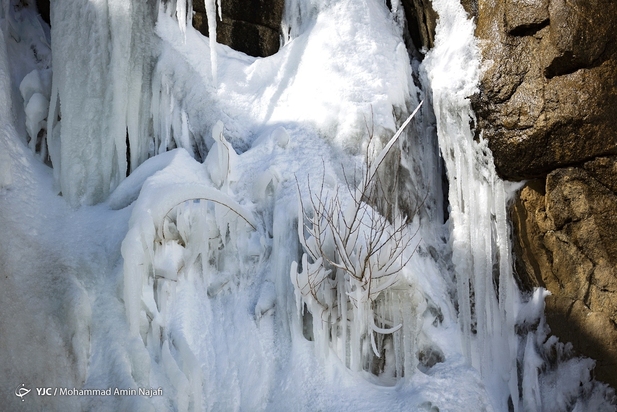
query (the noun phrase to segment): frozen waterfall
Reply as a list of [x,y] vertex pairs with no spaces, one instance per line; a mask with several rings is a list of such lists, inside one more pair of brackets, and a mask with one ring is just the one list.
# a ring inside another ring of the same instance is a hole
[[[51,267],[39,286],[54,293],[35,307],[51,311],[52,342],[68,372],[57,381],[81,389],[160,389],[162,396],[24,397],[34,408],[144,411],[315,410],[514,411],[610,410],[610,390],[590,378],[593,361],[574,357],[569,347],[549,336],[543,317],[545,290],[526,297],[518,289],[512,269],[507,203],[517,187],[498,178],[486,141],[474,138],[469,98],[476,90],[481,67],[473,26],[458,0],[432,0],[439,18],[434,47],[420,63],[405,44],[404,12],[398,1],[368,0],[286,0],[280,52],[266,58],[253,58],[216,42],[216,22],[226,5],[224,1],[206,0],[210,39],[191,28],[192,0],[69,0],[51,3],[51,33],[32,9],[18,1],[3,0],[0,38],[0,82],[6,97],[0,104],[0,208],[0,228],[9,232],[20,226],[19,242],[6,242],[0,256],[18,256],[28,241],[42,251],[22,255],[37,264],[19,269],[20,280],[42,267]],[[5,404],[18,407],[20,398],[8,393]],[[19,341],[3,337],[6,347],[19,348]],[[64,293],[56,292],[58,279],[68,285]],[[23,316],[35,318],[37,311],[28,309]],[[17,376],[16,366],[1,364]]]

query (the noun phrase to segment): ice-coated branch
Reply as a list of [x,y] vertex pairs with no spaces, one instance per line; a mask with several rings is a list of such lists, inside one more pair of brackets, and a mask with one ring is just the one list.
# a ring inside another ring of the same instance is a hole
[[406,127],[415,116],[421,107],[424,101],[421,101],[409,117],[405,121],[386,145],[382,150],[374,161],[370,163],[370,168],[367,174],[368,181],[372,181],[375,175],[375,174],[394,144],[398,139]]
[[[325,165],[318,191],[313,190],[309,176],[308,183],[308,201],[303,201],[297,179],[298,199],[298,235],[303,251],[301,272],[295,262],[292,266],[290,276],[295,289],[299,308],[306,306],[313,316],[314,335],[323,335],[320,339],[334,345],[338,335],[344,336],[349,342],[340,343],[352,351],[350,365],[353,369],[369,361],[357,361],[368,356],[362,349],[366,343],[376,358],[382,357],[374,334],[389,335],[396,333],[402,326],[401,322],[392,327],[377,327],[375,320],[375,306],[385,291],[395,286],[400,281],[400,272],[413,256],[412,240],[416,234],[408,228],[409,219],[395,214],[390,220],[380,214],[372,204],[377,201],[379,180],[377,172],[383,161],[421,106],[421,102],[372,162],[367,149],[362,179],[358,187],[352,188],[347,174],[343,172],[348,191],[326,187]],[[369,132],[369,147],[373,141],[372,131],[366,127]],[[379,320],[380,324],[395,322]]]

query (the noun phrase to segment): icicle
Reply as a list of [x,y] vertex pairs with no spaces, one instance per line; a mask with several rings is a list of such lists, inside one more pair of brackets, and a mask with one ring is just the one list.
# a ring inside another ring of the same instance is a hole
[[185,110],[181,110],[181,123],[182,121],[180,136],[181,146],[187,150],[195,158],[195,153],[192,146],[189,128],[188,116]]
[[536,352],[534,345],[535,333],[528,333],[524,352],[522,390],[524,410],[530,412],[539,412],[543,410],[540,390],[539,377],[539,368],[543,365],[544,361]]
[[211,71],[212,79],[214,87],[217,87],[218,82],[217,77],[217,67],[218,63],[217,55],[216,26],[217,0],[205,0],[205,4],[207,16],[210,50],[211,67]]
[[344,364],[349,365],[348,358],[348,342],[349,338],[348,333],[348,303],[346,287],[345,280],[343,276],[339,276],[339,280],[338,289],[339,296],[338,300],[339,314],[341,320],[339,324],[340,328],[341,342],[339,352],[341,354],[341,358]]
[[176,14],[179,26],[184,38],[185,43],[186,41],[187,15],[187,0],[176,0]]

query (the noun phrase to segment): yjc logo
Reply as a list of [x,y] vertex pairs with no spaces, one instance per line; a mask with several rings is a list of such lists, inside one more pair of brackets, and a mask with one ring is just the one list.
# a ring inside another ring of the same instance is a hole
[[22,398],[32,391],[29,389],[25,388],[25,384],[21,384],[21,385],[17,387],[15,391],[15,395],[21,398],[22,402],[25,400]]

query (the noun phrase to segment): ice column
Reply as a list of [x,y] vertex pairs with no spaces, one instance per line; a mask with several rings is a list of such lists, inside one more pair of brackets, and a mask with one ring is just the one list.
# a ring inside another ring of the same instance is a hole
[[8,143],[8,138],[13,132],[11,107],[10,86],[10,74],[8,64],[5,39],[3,31],[0,29],[0,97],[0,124],[2,124],[0,131],[0,190],[4,187],[9,186],[12,182],[12,160],[9,154],[9,149],[5,147]]
[[150,2],[119,0],[68,0],[51,4],[53,69],[52,92],[49,112],[50,154],[62,193],[72,205],[93,204],[104,200],[126,175],[147,157],[147,118],[150,59],[149,43],[156,13],[156,4]]
[[217,3],[218,5],[218,11],[219,17],[222,21],[222,15],[220,3],[221,0],[205,0],[205,5],[207,14],[208,30],[210,49],[211,69],[213,84],[216,86],[218,82],[217,79],[217,63],[218,65],[216,47],[216,27]]
[[440,17],[436,35],[436,46],[425,59],[424,68],[432,89],[440,149],[444,159],[450,184],[449,191],[452,255],[456,273],[459,317],[463,335],[464,353],[472,365],[479,370],[490,393],[496,397],[493,402],[496,409],[507,409],[508,397],[512,399],[514,409],[518,410],[518,393],[516,367],[517,343],[514,327],[519,293],[513,277],[508,227],[506,217],[506,197],[503,183],[496,174],[491,153],[484,140],[476,142],[469,125],[474,116],[467,98],[476,91],[479,75],[479,52],[475,44],[473,22],[469,20],[459,2],[454,0],[437,0],[432,3]]

